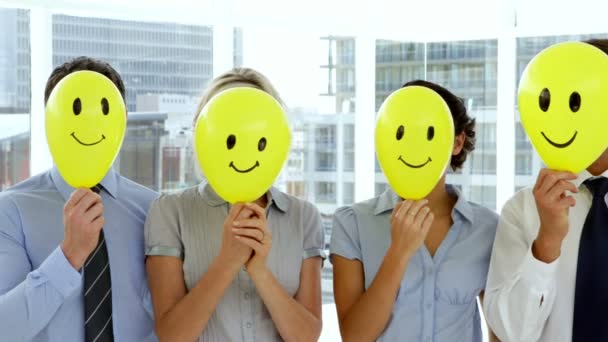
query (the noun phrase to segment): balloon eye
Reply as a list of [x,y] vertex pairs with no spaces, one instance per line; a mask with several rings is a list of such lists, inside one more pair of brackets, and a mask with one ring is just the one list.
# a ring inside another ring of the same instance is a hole
[[227,139],[227,148],[230,150],[234,147],[236,143],[236,139],[235,135],[229,135]]
[[542,111],[546,113],[549,108],[551,99],[550,91],[546,88],[544,88],[539,96],[539,106]]
[[400,125],[397,130],[396,134],[396,138],[398,141],[402,139],[404,135],[404,126],[402,125]]
[[79,115],[81,113],[82,109],[82,104],[80,99],[78,98],[76,98],[73,103],[73,112],[75,115]]
[[569,105],[572,112],[576,113],[580,109],[581,103],[581,97],[579,93],[577,92],[573,92],[570,97],[569,101]]
[[109,111],[109,104],[107,99],[105,98],[101,99],[102,111],[104,115],[108,115]]
[[435,133],[434,127],[433,126],[429,126],[427,132],[427,138],[430,142],[434,137]]
[[265,150],[267,143],[267,142],[266,138],[262,137],[259,141],[258,146],[258,150],[261,152]]

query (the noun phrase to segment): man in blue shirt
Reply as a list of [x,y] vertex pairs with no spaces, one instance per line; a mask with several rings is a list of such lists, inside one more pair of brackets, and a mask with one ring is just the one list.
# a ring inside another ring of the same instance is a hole
[[[82,341],[91,342],[114,341],[142,341],[155,340],[152,310],[145,272],[143,226],[150,203],[157,197],[156,193],[121,176],[111,168],[94,192],[88,189],[75,189],[68,185],[55,167],[48,171],[33,177],[0,194],[0,341]],[[62,78],[76,71],[89,70],[103,74],[115,84],[125,99],[124,85],[118,73],[107,63],[85,57],[80,57],[55,69],[48,81],[45,93],[45,104],[53,89]],[[103,261],[94,278],[89,265],[101,255]],[[100,280],[106,277],[108,281],[100,292]]]

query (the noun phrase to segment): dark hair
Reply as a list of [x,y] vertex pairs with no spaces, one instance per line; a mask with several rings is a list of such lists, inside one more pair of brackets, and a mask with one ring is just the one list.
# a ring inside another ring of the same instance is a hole
[[68,75],[74,72],[86,70],[97,72],[109,78],[116,86],[120,92],[125,101],[125,86],[119,74],[111,65],[106,62],[85,56],[81,56],[69,61],[54,69],[47,82],[45,89],[45,104],[46,104],[52,91],[61,80]]
[[588,39],[590,40],[586,40],[583,42],[591,45],[601,50],[605,53],[608,54],[608,39]]
[[457,136],[464,132],[465,138],[462,150],[459,154],[452,156],[450,164],[452,169],[455,171],[462,168],[462,166],[466,160],[469,153],[473,151],[475,147],[475,143],[476,139],[475,135],[475,120],[469,116],[463,100],[455,95],[445,88],[432,82],[421,80],[416,80],[405,83],[402,87],[415,86],[420,86],[428,88],[434,91],[440,95],[449,107],[453,118],[455,129],[455,135]]

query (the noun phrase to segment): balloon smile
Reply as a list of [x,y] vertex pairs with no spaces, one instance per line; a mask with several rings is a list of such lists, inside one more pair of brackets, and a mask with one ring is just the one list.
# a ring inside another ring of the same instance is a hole
[[553,146],[557,148],[565,148],[572,144],[576,138],[578,133],[578,131],[576,131],[569,141],[568,141],[564,143],[557,143],[553,141],[546,136],[544,132],[541,132],[542,135],[545,139],[548,142]]
[[426,165],[430,162],[432,161],[431,157],[428,157],[427,161],[424,162],[424,163],[416,165],[406,162],[402,157],[403,156],[399,156],[398,161],[399,159],[402,163],[411,168],[415,168],[415,169],[424,167]]
[[233,160],[231,163],[230,161],[229,167],[232,167],[236,172],[241,173],[248,173],[254,170],[255,168],[260,166],[260,165],[259,161],[256,161],[255,165],[245,170],[241,170],[239,169],[235,166]]
[[100,139],[96,142],[92,143],[86,143],[80,140],[76,137],[75,132],[72,132],[71,135],[78,143],[84,146],[93,146],[98,144],[104,140],[105,140],[106,136],[102,134]]

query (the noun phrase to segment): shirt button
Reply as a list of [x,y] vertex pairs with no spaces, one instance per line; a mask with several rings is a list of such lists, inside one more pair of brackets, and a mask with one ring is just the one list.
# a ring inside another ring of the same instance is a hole
[[429,311],[431,309],[432,305],[429,303],[427,303],[426,307]]
[[245,293],[244,295],[244,299],[247,300],[249,300],[250,296],[249,293]]
[[250,322],[249,321],[246,325],[247,328],[251,328],[252,327],[252,323]]

